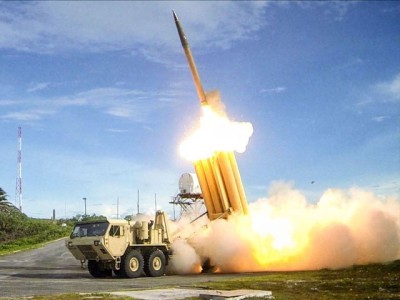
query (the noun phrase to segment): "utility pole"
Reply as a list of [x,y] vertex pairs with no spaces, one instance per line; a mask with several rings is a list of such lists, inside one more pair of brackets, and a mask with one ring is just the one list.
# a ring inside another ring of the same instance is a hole
[[137,214],[139,214],[139,208],[140,202],[139,189],[137,191]]
[[119,219],[119,197],[117,197],[117,219]]
[[18,145],[17,162],[17,166],[18,172],[17,170],[16,189],[16,201],[15,199],[16,204],[21,212],[22,212],[22,131],[21,127],[18,127]]
[[86,217],[87,213],[86,206],[86,202],[87,198],[85,197],[83,198],[85,205],[85,210],[84,217]]

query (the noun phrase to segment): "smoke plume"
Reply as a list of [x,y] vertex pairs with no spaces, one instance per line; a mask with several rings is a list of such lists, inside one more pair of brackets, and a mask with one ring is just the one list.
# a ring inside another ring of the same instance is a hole
[[271,185],[269,196],[249,205],[250,215],[231,215],[228,220],[222,219],[207,223],[203,220],[189,224],[185,219],[174,225],[179,235],[173,243],[174,257],[171,262],[170,271],[176,273],[193,273],[201,271],[201,265],[207,257],[218,272],[243,272],[277,270],[306,270],[326,268],[340,268],[353,265],[391,261],[400,258],[400,200],[395,197],[382,198],[362,189],[354,188],[348,190],[330,189],[324,192],[318,203],[310,204],[301,192],[293,188],[292,184],[284,182],[276,182]]

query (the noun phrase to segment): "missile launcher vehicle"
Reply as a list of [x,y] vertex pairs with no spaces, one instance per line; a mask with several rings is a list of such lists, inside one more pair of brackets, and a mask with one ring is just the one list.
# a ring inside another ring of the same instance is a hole
[[163,211],[156,211],[155,220],[148,221],[106,220],[100,220],[84,222],[78,222],[74,227],[69,239],[66,240],[66,246],[75,258],[83,263],[87,262],[88,270],[91,275],[96,278],[100,278],[112,276],[112,273],[122,278],[136,278],[144,275],[147,276],[156,277],[164,275],[167,266],[172,254],[170,247],[171,242],[167,223],[165,215]]

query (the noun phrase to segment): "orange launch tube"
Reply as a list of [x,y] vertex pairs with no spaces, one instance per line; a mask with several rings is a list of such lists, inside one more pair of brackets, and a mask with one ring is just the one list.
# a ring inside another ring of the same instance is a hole
[[233,174],[235,178],[236,186],[238,190],[240,196],[243,212],[244,214],[248,214],[249,212],[247,200],[242,182],[240,174],[236,160],[235,156],[233,152],[228,152],[227,155],[230,161],[230,166],[231,164]]
[[195,170],[199,181],[199,183],[201,188],[202,194],[207,210],[208,215],[211,220],[210,215],[211,215],[215,213],[215,209],[212,198],[210,189],[209,188],[210,185],[207,182],[203,166],[203,160],[199,160],[194,163]]
[[231,207],[227,192],[226,193],[226,188],[223,176],[221,171],[221,167],[218,160],[216,155],[215,155],[208,159],[212,164],[212,168],[216,182],[216,183],[220,197],[219,198],[220,203],[221,207],[221,211],[219,212],[223,213],[225,212]]
[[204,159],[203,161],[202,159],[203,167],[204,171],[211,194],[211,197],[213,205],[215,209],[214,213],[223,213],[223,211],[221,203],[221,196],[219,190],[218,183],[215,177],[214,167],[211,161],[211,159]]
[[235,178],[228,155],[228,152],[218,152],[217,157],[222,175],[224,180],[224,185],[229,198],[229,201],[232,207],[235,212],[243,213],[242,205]]

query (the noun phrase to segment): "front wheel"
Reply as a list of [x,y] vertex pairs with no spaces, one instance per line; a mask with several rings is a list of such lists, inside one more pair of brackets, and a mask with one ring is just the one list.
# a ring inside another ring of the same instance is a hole
[[124,277],[132,278],[136,278],[142,275],[143,271],[144,261],[142,254],[139,251],[135,250],[131,250],[131,251],[124,255],[122,258],[121,264],[121,268],[119,272],[119,276]]
[[149,276],[154,277],[158,277],[164,275],[166,267],[166,259],[164,254],[161,250],[157,249],[152,252],[146,260],[145,267],[145,273]]
[[112,271],[110,270],[105,269],[101,268],[101,267],[100,263],[94,260],[89,260],[88,263],[88,270],[91,275],[95,278],[104,278],[112,275]]

